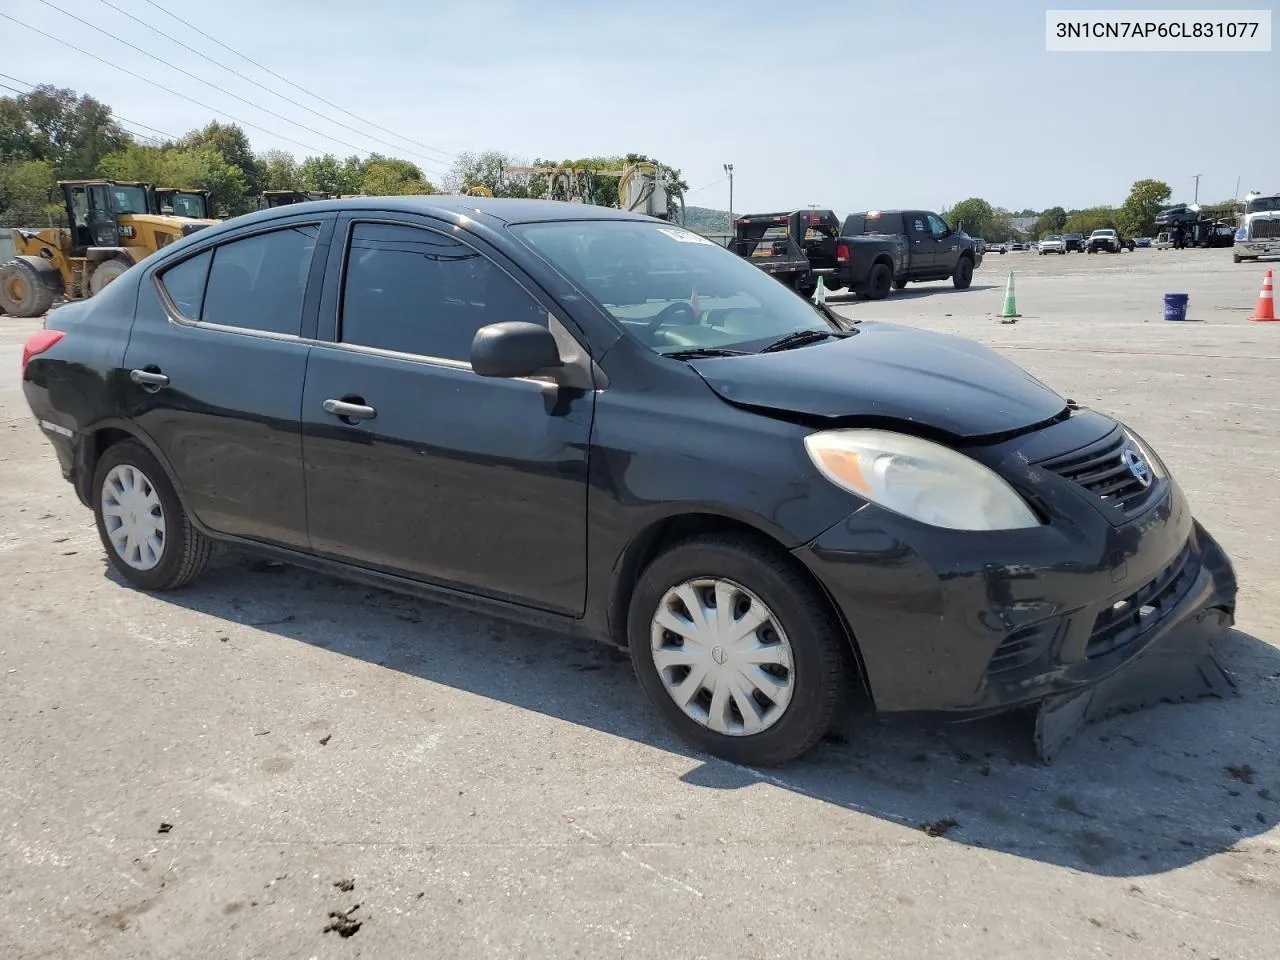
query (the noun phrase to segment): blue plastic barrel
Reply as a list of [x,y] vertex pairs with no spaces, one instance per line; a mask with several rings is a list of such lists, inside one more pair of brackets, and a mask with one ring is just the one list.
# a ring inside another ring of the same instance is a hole
[[1164,320],[1169,321],[1183,321],[1187,319],[1187,308],[1189,300],[1189,295],[1184,293],[1165,293],[1164,298]]

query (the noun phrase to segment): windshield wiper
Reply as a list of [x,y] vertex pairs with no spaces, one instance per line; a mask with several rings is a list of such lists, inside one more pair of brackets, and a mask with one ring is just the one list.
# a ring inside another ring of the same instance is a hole
[[842,336],[842,334],[830,331],[800,330],[786,335],[760,349],[758,353],[764,353],[780,351],[828,339]]
[[669,352],[663,352],[659,355],[669,358],[681,360],[714,357],[740,356],[745,355],[744,351],[721,348],[709,347],[705,348],[692,348]]

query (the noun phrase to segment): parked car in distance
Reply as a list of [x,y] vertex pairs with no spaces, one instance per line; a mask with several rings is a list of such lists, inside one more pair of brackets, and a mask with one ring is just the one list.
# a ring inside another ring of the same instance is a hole
[[1173,248],[1174,244],[1173,238],[1171,232],[1159,232],[1153,242],[1153,248],[1161,250]]
[[192,582],[218,542],[346,577],[624,645],[658,713],[695,748],[743,764],[780,764],[812,747],[830,726],[853,675],[879,711],[944,711],[957,718],[1040,704],[1039,743],[1056,742],[1065,721],[1108,706],[1123,687],[1152,695],[1150,665],[1189,662],[1198,678],[1213,664],[1210,643],[1232,622],[1237,587],[1228,557],[1198,522],[1165,464],[1133,429],[1078,406],[989,349],[964,339],[886,323],[849,321],[805,299],[717,244],[672,224],[604,207],[468,196],[350,198],[294,204],[237,217],[176,242],[124,273],[98,296],[54,310],[23,347],[23,394],[81,502],[91,509],[110,566],[131,585],[161,592]]
[[1138,237],[1133,239],[1133,243],[1140,248],[1148,248],[1152,246],[1152,238],[1146,237]]
[[987,245],[987,252],[992,253],[998,253],[1002,255],[1006,254],[1008,250],[1008,244],[1005,242],[992,242]]
[[1083,235],[1079,233],[1065,233],[1063,239],[1067,252],[1084,252],[1085,246],[1085,239]]
[[1016,252],[1029,250],[1029,245],[1024,242],[1015,241],[1010,244],[1010,250]]
[[1064,255],[1066,254],[1066,244],[1062,236],[1056,235],[1050,235],[1039,241],[1038,248],[1038,253],[1043,256],[1049,253],[1054,253]]
[[1120,253],[1126,246],[1115,229],[1105,228],[1093,231],[1087,241],[1086,252],[1090,254],[1101,251],[1113,253]]

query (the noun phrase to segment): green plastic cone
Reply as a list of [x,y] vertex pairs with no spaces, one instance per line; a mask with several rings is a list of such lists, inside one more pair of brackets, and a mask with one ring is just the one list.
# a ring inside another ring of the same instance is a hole
[[823,276],[819,275],[817,279],[817,283],[813,297],[815,303],[822,304],[826,304],[827,292],[824,281]]
[[1000,318],[1016,318],[1021,316],[1017,311],[1014,284],[1014,273],[1010,271],[1006,287]]

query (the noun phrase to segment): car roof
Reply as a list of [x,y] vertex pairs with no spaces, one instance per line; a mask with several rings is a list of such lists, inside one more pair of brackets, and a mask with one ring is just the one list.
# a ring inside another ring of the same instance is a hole
[[260,222],[302,214],[324,212],[391,211],[424,214],[443,212],[472,217],[479,215],[507,224],[564,220],[624,220],[658,222],[655,218],[613,208],[561,201],[479,197],[442,194],[431,195],[351,197],[290,204],[248,214],[234,219],[242,224],[251,220]]

